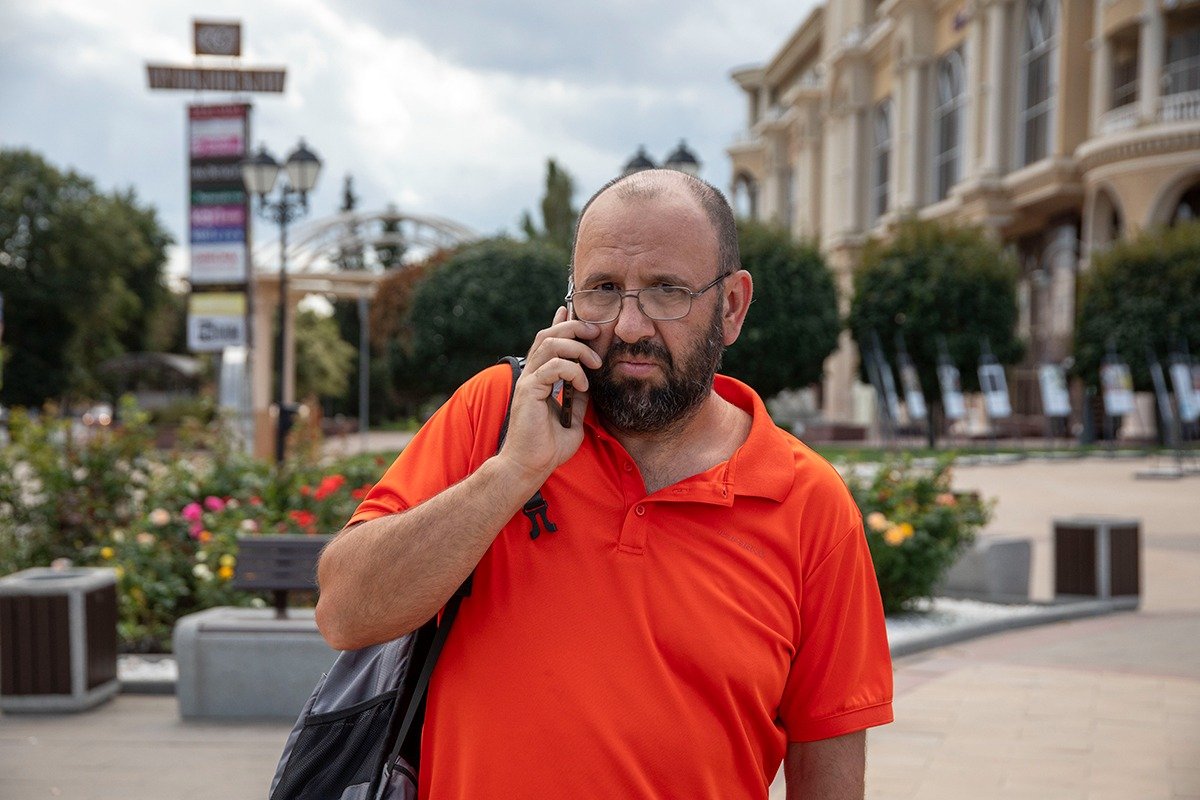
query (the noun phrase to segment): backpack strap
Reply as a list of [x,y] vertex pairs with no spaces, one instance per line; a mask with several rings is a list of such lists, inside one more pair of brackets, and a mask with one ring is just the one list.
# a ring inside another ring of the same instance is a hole
[[[464,597],[470,595],[473,572],[454,593],[447,602],[442,612],[440,622],[435,619],[425,625],[436,625],[436,631],[406,708],[398,734],[385,763],[385,768],[389,771],[412,733],[418,716],[422,718],[425,698],[433,670],[447,639]],[[540,532],[538,524],[539,517],[548,531],[553,532],[558,529],[547,517],[547,504],[539,490],[525,503],[523,511],[532,523],[531,538],[536,539]],[[502,449],[507,433],[517,381],[524,367],[525,359],[506,355],[502,360],[509,364],[512,373],[509,397],[505,415],[500,431],[496,451]]]

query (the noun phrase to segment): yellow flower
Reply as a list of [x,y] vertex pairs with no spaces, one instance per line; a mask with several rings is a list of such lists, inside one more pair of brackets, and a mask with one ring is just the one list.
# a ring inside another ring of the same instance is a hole
[[124,569],[120,565],[116,565],[114,569],[115,576],[118,581],[122,579],[125,573]]
[[236,558],[230,554],[224,554],[219,559],[220,566],[232,568],[236,563]]
[[876,511],[867,515],[866,521],[869,528],[874,531],[879,532],[887,530],[891,524],[882,512]]
[[228,580],[232,578],[234,573],[233,567],[228,565],[223,565],[219,568],[218,573],[219,577],[223,580]]
[[914,533],[914,527],[909,523],[905,522],[888,528],[884,533],[884,538],[886,543],[892,546],[898,546],[908,539],[912,537]]
[[114,557],[115,553],[112,547],[106,546],[101,548],[100,553],[101,557],[106,560],[110,560]]

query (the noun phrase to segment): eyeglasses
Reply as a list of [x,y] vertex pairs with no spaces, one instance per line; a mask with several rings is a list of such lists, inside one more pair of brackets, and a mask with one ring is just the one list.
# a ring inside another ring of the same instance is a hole
[[692,291],[686,287],[666,285],[625,291],[607,288],[571,291],[565,299],[571,306],[577,319],[595,324],[603,324],[614,321],[620,314],[624,298],[634,296],[641,312],[652,320],[665,321],[680,319],[690,312],[693,300],[718,284],[732,273],[724,273],[699,290]]

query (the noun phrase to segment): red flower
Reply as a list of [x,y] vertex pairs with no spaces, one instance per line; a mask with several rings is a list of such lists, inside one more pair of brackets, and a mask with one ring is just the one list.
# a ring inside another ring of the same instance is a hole
[[312,495],[312,488],[307,485],[302,485],[299,490],[301,495],[306,497]]
[[369,483],[365,483],[360,487],[351,491],[351,498],[360,501],[364,499],[373,487],[373,484]]
[[262,506],[264,501],[258,496],[251,496],[248,501],[251,505],[256,506]]
[[308,528],[313,526],[316,521],[316,516],[313,512],[305,510],[293,510],[288,513],[289,518],[301,528]]
[[323,501],[338,490],[345,484],[346,480],[343,475],[337,474],[324,477],[315,492],[314,496],[319,501]]

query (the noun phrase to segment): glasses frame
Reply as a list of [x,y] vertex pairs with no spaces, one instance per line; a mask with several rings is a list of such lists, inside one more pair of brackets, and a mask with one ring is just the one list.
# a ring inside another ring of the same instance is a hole
[[[616,313],[610,318],[602,321],[590,320],[583,320],[595,324],[607,324],[613,322],[619,317],[624,305],[624,299],[628,297],[634,297],[640,312],[648,318],[655,321],[672,321],[684,318],[690,313],[695,299],[708,291],[733,274],[732,272],[726,272],[718,276],[708,284],[701,288],[694,291],[685,286],[670,285],[666,286],[651,286],[640,289],[617,292],[613,290],[601,289],[574,290],[573,286],[564,299],[568,303],[573,315],[578,318],[574,308],[574,296],[579,293],[590,292],[613,292],[619,299],[616,309]],[[650,290],[660,290],[669,288],[684,290],[689,296],[688,308],[681,314],[671,317],[657,317],[650,314],[641,303],[641,293]]]

